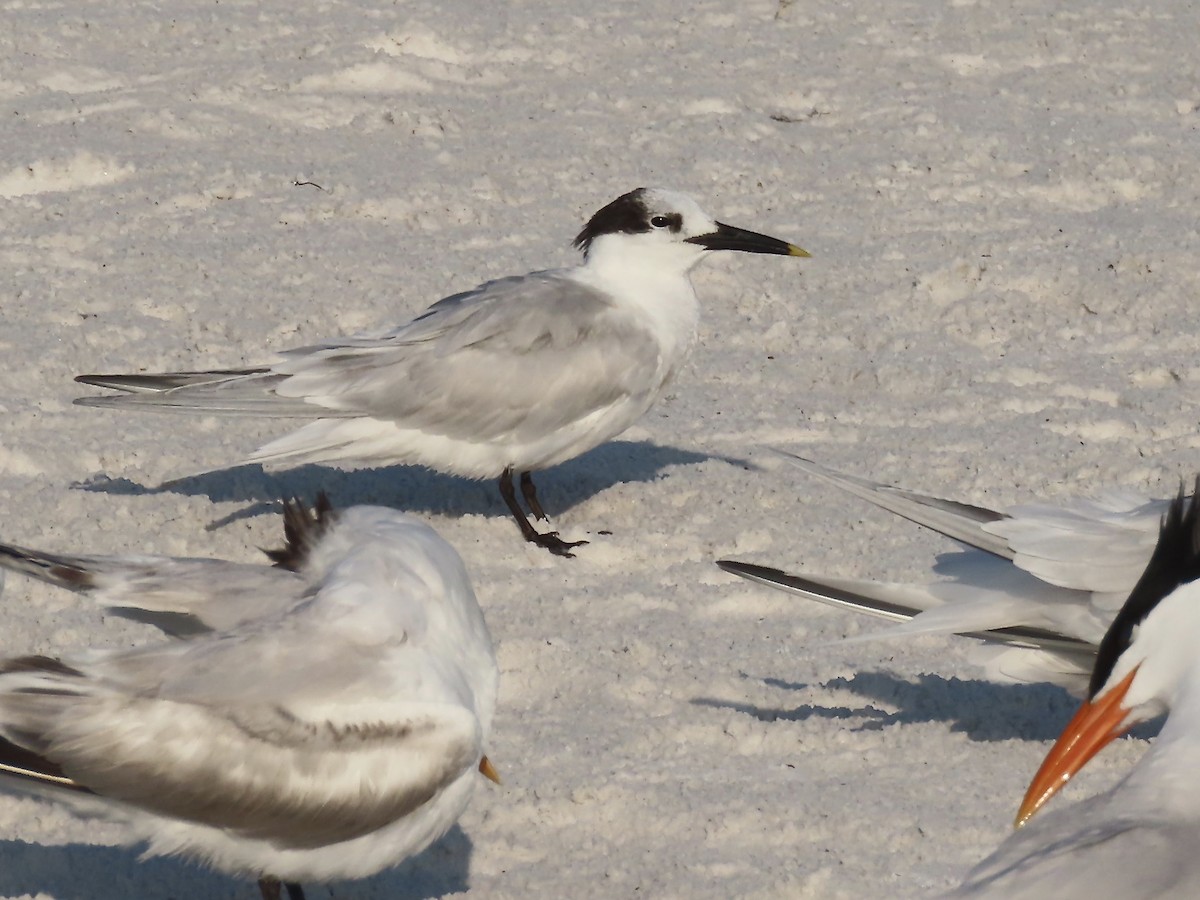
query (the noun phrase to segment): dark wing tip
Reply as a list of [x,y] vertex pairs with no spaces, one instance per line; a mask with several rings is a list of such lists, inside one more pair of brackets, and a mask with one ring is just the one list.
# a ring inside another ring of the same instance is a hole
[[8,674],[22,672],[44,672],[71,677],[84,677],[83,673],[55,658],[39,655],[30,655],[0,660],[0,674]]
[[729,559],[718,559],[714,563],[724,571],[734,574],[753,577],[774,577],[783,576],[787,573],[780,569]]
[[1186,496],[1183,483],[1162,519],[1157,543],[1145,569],[1109,628],[1100,644],[1088,691],[1089,700],[1106,684],[1118,660],[1132,642],[1135,629],[1156,607],[1161,601],[1181,586],[1200,579],[1200,476],[1198,476],[1191,496]]
[[295,497],[283,499],[283,509],[285,544],[283,548],[264,551],[275,566],[293,571],[299,571],[307,561],[313,549],[337,519],[337,514],[326,492],[322,490],[317,495],[314,508],[310,511],[300,499]]
[[95,792],[71,779],[58,764],[43,756],[4,737],[0,737],[0,773],[20,779],[42,783],[49,783],[64,790],[90,794]]
[[0,567],[11,569],[72,590],[87,592],[96,586],[94,573],[84,567],[76,560],[51,554],[33,551],[14,545],[0,543]]

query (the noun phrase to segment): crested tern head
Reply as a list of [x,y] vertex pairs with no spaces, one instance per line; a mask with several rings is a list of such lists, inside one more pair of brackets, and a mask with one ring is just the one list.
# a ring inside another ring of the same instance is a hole
[[[1134,900],[1190,894],[1200,882],[1200,861],[1196,853],[1196,822],[1200,812],[1200,796],[1194,775],[1200,718],[1200,499],[1181,493],[1163,516],[1157,543],[1142,574],[1102,639],[1085,700],[1051,749],[1030,784],[1017,815],[1017,830],[968,874],[963,884],[947,897],[976,898],[1054,897],[1063,898],[1119,897]],[[1111,788],[1068,807],[1032,817],[1101,750],[1135,725],[1165,713],[1167,717],[1156,740],[1126,776]]]

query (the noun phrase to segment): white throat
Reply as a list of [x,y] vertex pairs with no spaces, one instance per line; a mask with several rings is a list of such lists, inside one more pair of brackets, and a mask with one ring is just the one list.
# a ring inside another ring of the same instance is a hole
[[605,236],[592,243],[586,263],[571,272],[573,278],[610,294],[618,307],[642,318],[656,334],[670,365],[674,367],[690,349],[696,337],[699,315],[698,301],[688,273],[703,257],[704,251],[691,245],[669,244],[632,246],[629,242]]

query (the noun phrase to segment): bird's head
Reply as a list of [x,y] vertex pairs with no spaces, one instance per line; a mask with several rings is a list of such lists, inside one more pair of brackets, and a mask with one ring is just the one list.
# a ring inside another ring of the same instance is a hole
[[720,223],[711,218],[691,197],[678,192],[660,188],[638,188],[619,197],[594,214],[575,239],[574,245],[584,253],[589,263],[626,266],[642,264],[682,273],[688,271],[713,249],[808,257],[809,253],[796,246],[775,238]]
[[1196,493],[1186,498],[1181,491],[1164,516],[1155,550],[1146,568],[1102,640],[1085,701],[1064,730],[1030,784],[1015,821],[1020,828],[1101,749],[1139,723],[1171,710],[1197,664],[1197,641],[1200,637],[1200,478]]

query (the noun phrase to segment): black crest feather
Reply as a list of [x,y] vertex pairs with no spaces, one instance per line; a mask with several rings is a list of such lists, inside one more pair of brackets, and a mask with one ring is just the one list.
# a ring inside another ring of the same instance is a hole
[[314,509],[309,510],[302,501],[294,497],[283,501],[285,544],[283,548],[264,551],[275,566],[297,572],[305,563],[312,550],[336,520],[336,513],[326,493],[322,490],[317,496]]
[[1131,644],[1136,628],[1164,598],[1181,586],[1200,579],[1200,476],[1198,476],[1191,497],[1185,496],[1183,484],[1162,519],[1158,541],[1146,568],[1103,638],[1089,684],[1088,695],[1089,700],[1106,684],[1118,659]]
[[619,233],[642,233],[650,230],[649,214],[643,198],[647,188],[641,187],[627,193],[612,201],[594,214],[575,239],[573,245],[586,255],[593,240],[601,235]]

